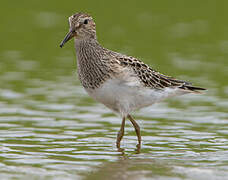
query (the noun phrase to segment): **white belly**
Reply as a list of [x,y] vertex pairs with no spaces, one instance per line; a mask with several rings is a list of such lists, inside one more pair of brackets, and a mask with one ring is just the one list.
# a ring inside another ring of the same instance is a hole
[[166,98],[177,94],[177,89],[169,88],[165,88],[164,91],[151,89],[152,88],[146,88],[141,86],[139,82],[124,82],[118,79],[110,79],[105,82],[101,87],[94,90],[90,90],[86,89],[89,95],[99,102],[103,103],[106,106],[114,111],[119,113],[123,116],[125,116],[131,112],[137,109],[151,105],[162,100]]

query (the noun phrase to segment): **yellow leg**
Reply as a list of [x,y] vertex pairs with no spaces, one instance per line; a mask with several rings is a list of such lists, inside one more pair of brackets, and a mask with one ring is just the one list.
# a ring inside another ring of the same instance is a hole
[[124,135],[125,120],[125,117],[123,117],[121,126],[120,130],[117,135],[117,138],[116,145],[119,150],[120,147],[120,143]]
[[138,143],[136,147],[137,147],[137,150],[140,150],[141,146],[141,137],[140,128],[138,124],[136,122],[132,117],[130,114],[127,116],[133,125],[135,129],[136,134],[138,139]]

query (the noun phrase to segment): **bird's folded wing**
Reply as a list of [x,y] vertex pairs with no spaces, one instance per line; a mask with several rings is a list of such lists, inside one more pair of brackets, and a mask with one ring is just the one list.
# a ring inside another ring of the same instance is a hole
[[174,88],[178,87],[184,90],[188,90],[192,91],[199,90],[205,90],[204,88],[200,88],[192,86],[191,83],[181,80],[176,79],[172,77],[164,75],[156,71],[151,68],[146,64],[136,58],[125,56],[121,57],[116,57],[113,61],[113,66],[116,66],[117,73],[121,72],[121,70],[128,71],[132,71],[131,75],[135,78],[136,77],[139,79],[140,83],[149,88],[159,89],[161,90],[167,87]]

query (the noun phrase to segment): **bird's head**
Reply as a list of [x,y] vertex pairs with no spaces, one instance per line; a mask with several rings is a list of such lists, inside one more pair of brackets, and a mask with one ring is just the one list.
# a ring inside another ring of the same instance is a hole
[[65,43],[74,37],[77,39],[83,39],[96,38],[96,27],[95,23],[90,15],[83,13],[77,13],[69,17],[69,24],[70,26],[69,31],[62,42],[61,41],[60,47],[63,47]]

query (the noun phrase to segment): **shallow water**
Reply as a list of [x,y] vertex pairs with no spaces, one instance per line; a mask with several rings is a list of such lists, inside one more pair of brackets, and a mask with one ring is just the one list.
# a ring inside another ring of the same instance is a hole
[[[0,31],[2,42],[0,46],[0,171],[0,179],[134,179],[205,179],[209,180],[224,179],[228,176],[228,64],[227,58],[228,46],[228,14],[225,8],[228,4],[226,1],[208,1],[207,4],[193,1],[186,3],[177,0],[164,3],[150,2],[142,4],[135,4],[128,1],[121,2],[121,6],[115,1],[105,4],[101,1],[91,1],[77,2],[73,1],[61,2],[31,1],[5,2],[0,11],[2,19]],[[90,99],[79,83],[76,73],[76,63],[73,42],[68,42],[62,50],[58,46],[68,29],[67,17],[77,11],[88,11],[96,18],[98,39],[106,47],[127,54],[138,57],[155,69],[173,76],[193,82],[197,85],[209,89],[204,95],[187,95],[170,99],[159,104],[138,111],[133,115],[141,127],[143,143],[141,153],[137,154],[134,149],[137,142],[133,127],[127,121],[124,139],[122,143],[125,152],[118,152],[115,147],[116,136],[121,124],[120,119],[104,106]],[[104,4],[108,7],[103,10]]]

